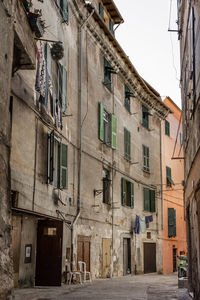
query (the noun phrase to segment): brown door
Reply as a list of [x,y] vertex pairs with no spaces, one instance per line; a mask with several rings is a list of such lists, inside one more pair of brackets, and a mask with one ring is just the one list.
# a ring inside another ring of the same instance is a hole
[[21,239],[21,217],[16,216],[12,216],[12,240],[13,258],[13,262],[14,280],[14,287],[16,287],[18,286],[19,274],[19,267],[20,257]]
[[131,247],[130,238],[124,238],[123,241],[123,271],[124,275],[127,275],[131,273]]
[[[89,271],[90,271],[90,237],[84,236],[78,236],[77,249],[77,264],[78,262],[78,261],[82,261],[86,263],[86,270]],[[78,269],[78,264],[77,267]]]
[[37,242],[36,265],[36,272],[35,285],[46,286],[57,286],[61,285],[61,275],[62,253],[62,242],[63,226],[62,222],[58,221],[50,220],[38,220]]
[[111,239],[107,238],[103,238],[102,241],[102,253],[103,257],[102,264],[102,278],[110,277],[111,275],[111,271],[110,267],[111,261],[111,254],[110,256],[111,248]]
[[177,270],[177,248],[173,248],[173,272],[176,272]]
[[151,273],[156,272],[156,244],[154,243],[144,243],[144,273]]

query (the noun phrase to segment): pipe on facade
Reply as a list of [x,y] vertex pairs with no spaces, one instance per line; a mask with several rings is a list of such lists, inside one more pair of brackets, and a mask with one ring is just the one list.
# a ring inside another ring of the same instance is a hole
[[160,173],[161,189],[161,229],[163,229],[163,187],[162,183],[163,179],[162,172],[162,119],[160,119]]
[[82,176],[81,178],[82,168],[82,31],[84,27],[92,16],[95,10],[93,5],[88,1],[86,1],[85,4],[87,6],[91,6],[92,10],[90,14],[80,26],[79,33],[79,78],[78,83],[79,81],[79,152],[78,173],[78,181],[77,202],[77,212],[76,216],[71,225],[71,265],[73,262],[73,253],[74,245],[73,241],[74,237],[74,227],[76,224],[79,218],[81,213],[80,208],[80,204],[81,186],[81,182]]

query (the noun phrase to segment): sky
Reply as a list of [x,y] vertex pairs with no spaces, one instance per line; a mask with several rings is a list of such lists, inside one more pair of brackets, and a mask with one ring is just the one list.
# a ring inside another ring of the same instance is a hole
[[177,32],[168,32],[168,28],[173,29],[177,29],[176,21],[177,19],[176,6],[177,0],[114,0],[114,1],[124,20],[124,23],[117,28],[115,34],[118,41],[140,75],[155,89],[156,89],[163,99],[168,96],[181,108],[181,98],[179,84],[179,71],[180,67],[179,62],[179,44]]

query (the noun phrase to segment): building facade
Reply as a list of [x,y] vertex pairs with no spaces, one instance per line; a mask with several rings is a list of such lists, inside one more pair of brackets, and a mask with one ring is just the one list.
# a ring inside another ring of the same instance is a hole
[[200,106],[199,97],[200,93],[199,86],[200,73],[199,64],[200,55],[199,46],[199,35],[200,13],[200,1],[183,1],[178,1],[178,19],[180,43],[181,63],[181,88],[183,112],[183,145],[184,149],[185,189],[185,200],[187,227],[188,250],[189,264],[189,288],[194,294],[195,299],[200,299],[200,258],[199,235],[200,217],[199,219],[200,209],[200,195],[199,191],[200,187],[200,136],[200,123],[199,112]]
[[161,149],[161,121],[168,113],[168,109],[154,89],[141,78],[115,38],[114,29],[124,21],[113,1],[96,1],[90,2],[81,0],[61,1],[23,1],[17,0],[13,10],[16,15],[11,85],[12,112],[11,147],[10,165],[11,169],[12,235],[14,278],[15,286],[48,285],[61,285],[62,275],[67,276],[70,269],[77,269],[77,261],[84,261],[93,278],[102,278],[122,275],[155,272],[163,272],[162,247],[161,202],[157,191],[162,182]]
[[187,255],[186,226],[184,208],[183,191],[184,169],[183,152],[182,143],[183,139],[182,130],[182,112],[176,104],[172,101],[170,97],[166,97],[164,101],[165,105],[172,111],[162,123],[162,165],[163,183],[162,187],[163,195],[163,273],[171,273],[177,271],[177,255]]

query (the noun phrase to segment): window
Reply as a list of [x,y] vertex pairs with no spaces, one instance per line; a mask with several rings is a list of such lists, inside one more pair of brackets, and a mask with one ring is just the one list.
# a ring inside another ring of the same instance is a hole
[[144,211],[155,212],[155,190],[152,190],[147,188],[143,188],[143,193],[144,207]]
[[68,19],[69,11],[68,2],[70,1],[66,0],[55,0],[55,2],[59,10],[62,17],[66,24],[67,23],[68,25]]
[[100,101],[99,106],[99,139],[106,144],[114,149],[116,149],[117,145],[117,118],[114,114],[110,114],[105,111],[102,103]]
[[147,108],[143,105],[142,106],[142,124],[144,127],[149,128],[149,112]]
[[131,159],[131,135],[129,131],[125,128],[124,129],[124,157],[129,160]]
[[103,203],[108,204],[110,204],[110,181],[111,183],[110,178],[110,173],[109,171],[104,169],[103,172]]
[[183,133],[180,133],[180,144],[182,147],[183,143]]
[[130,90],[126,85],[124,87],[125,95],[124,99],[125,97],[125,103],[124,104],[127,110],[130,112]]
[[104,59],[104,83],[107,88],[111,91],[112,83],[112,75],[110,74],[116,74],[116,73],[113,68],[112,68],[110,64],[106,59],[105,57]]
[[170,136],[170,124],[166,119],[165,122],[165,135]]
[[168,237],[175,237],[176,235],[176,212],[174,208],[168,208]]
[[67,106],[67,72],[64,66],[60,64],[58,64],[58,96],[60,104],[61,109],[62,107],[62,111],[65,115],[66,114]]
[[134,187],[133,183],[130,182],[123,178],[121,178],[121,201],[123,206],[128,206],[132,208],[134,207]]
[[112,34],[114,35],[114,27],[113,23],[111,19],[109,19],[109,28]]
[[143,169],[145,172],[149,172],[150,171],[149,164],[149,147],[148,147],[144,145],[142,145],[143,151]]
[[49,134],[48,139],[48,183],[52,185],[61,189],[66,189],[68,186],[68,146],[64,144],[61,143],[54,135],[54,131],[53,131]]
[[104,21],[104,8],[101,2],[99,4],[99,14]]
[[171,187],[172,185],[173,184],[174,184],[172,179],[171,176],[171,168],[166,166],[166,185]]

